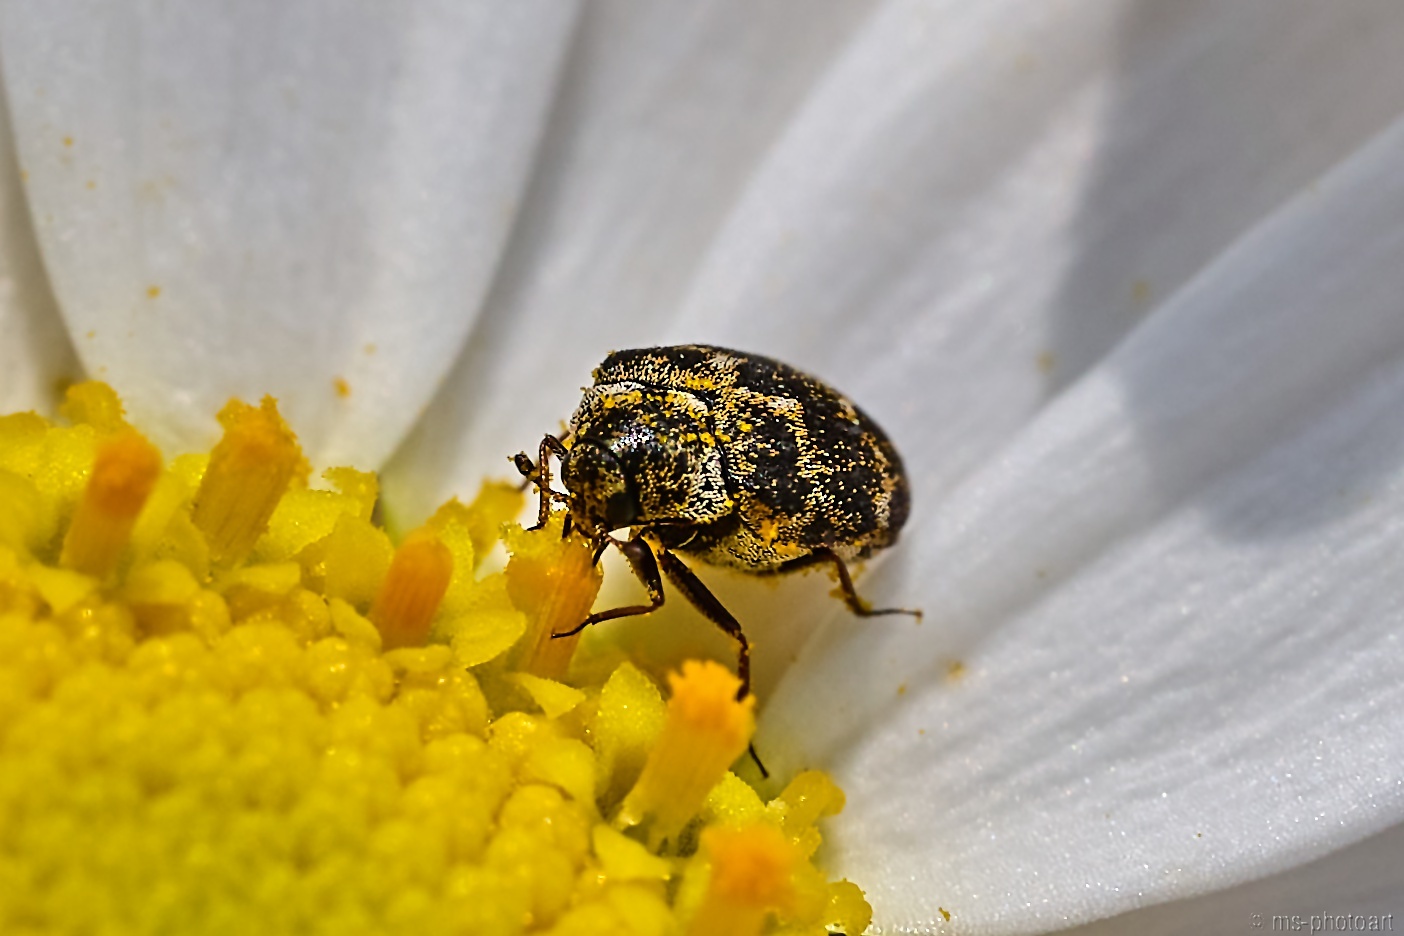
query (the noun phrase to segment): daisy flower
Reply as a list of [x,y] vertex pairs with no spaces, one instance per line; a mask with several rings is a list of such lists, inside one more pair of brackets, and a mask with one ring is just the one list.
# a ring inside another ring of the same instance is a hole
[[[274,395],[310,463],[379,471],[386,519],[408,532],[558,425],[607,349],[700,341],[777,356],[840,387],[880,421],[905,455],[915,507],[903,541],[860,581],[864,593],[925,610],[924,619],[853,620],[813,576],[772,583],[702,570],[755,638],[760,748],[777,774],[823,767],[848,796],[826,829],[825,867],[862,885],[875,912],[871,933],[1034,933],[1089,923],[1087,931],[1250,931],[1295,918],[1393,913],[1404,850],[1404,647],[1395,567],[1404,548],[1404,173],[1404,14],[1395,4],[1086,2],[895,0],[721,0],[679,8],[628,2],[115,3],[57,0],[3,7],[0,42],[6,105],[0,150],[0,409],[55,412],[55,382],[84,376],[110,382],[154,445],[168,454],[212,449],[226,400]],[[730,648],[676,600],[658,616],[612,625],[608,640],[659,666],[699,652],[725,661]],[[787,844],[715,834],[699,853],[783,866]],[[519,804],[513,815],[541,818],[555,802]],[[736,881],[693,886],[698,901]]]

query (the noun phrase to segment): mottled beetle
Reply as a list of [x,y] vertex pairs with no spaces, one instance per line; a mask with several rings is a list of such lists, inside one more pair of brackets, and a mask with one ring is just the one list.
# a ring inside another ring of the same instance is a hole
[[[705,562],[755,573],[776,573],[832,562],[847,606],[858,616],[916,612],[893,608],[873,609],[856,594],[846,564],[894,543],[909,514],[910,488],[900,457],[881,429],[848,399],[816,379],[770,358],[715,347],[684,345],[613,352],[598,366],[569,427],[570,446],[549,433],[542,439],[536,464],[524,452],[515,457],[516,468],[540,490],[538,527],[546,523],[553,500],[568,506],[567,533],[571,523],[594,542],[596,562],[606,546],[618,547],[649,594],[651,603],[593,613],[563,637],[603,621],[651,612],[665,603],[660,570],[691,603],[739,643],[740,698],[749,692],[749,645],[739,623],[672,551],[688,552]],[[564,494],[550,489],[550,455],[560,457]],[[610,532],[630,527],[628,540],[615,539]]]

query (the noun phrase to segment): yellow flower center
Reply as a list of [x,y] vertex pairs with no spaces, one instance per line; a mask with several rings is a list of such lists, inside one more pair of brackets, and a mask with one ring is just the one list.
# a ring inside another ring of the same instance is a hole
[[[587,542],[563,535],[560,514],[538,532],[512,525],[524,496],[511,485],[487,484],[470,505],[451,501],[397,544],[374,521],[378,484],[372,474],[336,467],[314,484],[295,438],[267,397],[258,408],[234,401],[220,414],[225,434],[209,455],[183,455],[168,463],[124,418],[115,393],[96,382],[71,388],[60,425],[29,413],[0,417],[0,932],[208,933],[639,934],[863,931],[870,916],[860,891],[848,882],[829,883],[811,863],[822,819],[842,807],[842,795],[822,773],[803,773],[768,802],[728,769],[744,753],[754,728],[753,700],[735,701],[736,679],[719,664],[688,662],[670,678],[667,702],[654,677],[608,653],[578,664],[575,639],[551,639],[587,615],[601,583]],[[502,543],[510,557],[500,572],[484,561]]]

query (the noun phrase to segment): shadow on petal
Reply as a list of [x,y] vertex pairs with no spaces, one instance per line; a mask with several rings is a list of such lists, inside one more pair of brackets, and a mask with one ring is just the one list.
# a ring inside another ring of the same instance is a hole
[[1170,936],[1187,933],[1232,933],[1390,931],[1404,923],[1404,900],[1399,879],[1399,868],[1404,867],[1404,826],[1395,826],[1373,837],[1286,872],[1210,894],[1132,911],[1084,926],[1059,931],[1059,936],[1120,936],[1131,932],[1144,936]]
[[0,92],[0,337],[0,412],[34,409],[52,414],[63,384],[80,378],[83,372],[61,319],[35,236],[21,172],[16,153],[6,96]]

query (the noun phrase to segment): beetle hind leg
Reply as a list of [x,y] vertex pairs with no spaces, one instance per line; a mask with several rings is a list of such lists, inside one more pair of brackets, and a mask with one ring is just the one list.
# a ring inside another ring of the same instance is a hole
[[872,617],[899,614],[912,616],[920,620],[924,614],[919,609],[891,608],[874,609],[870,603],[858,595],[846,564],[833,550],[825,548],[816,551],[793,567],[797,568],[822,562],[831,562],[837,574],[841,596],[853,614],[860,617]]

